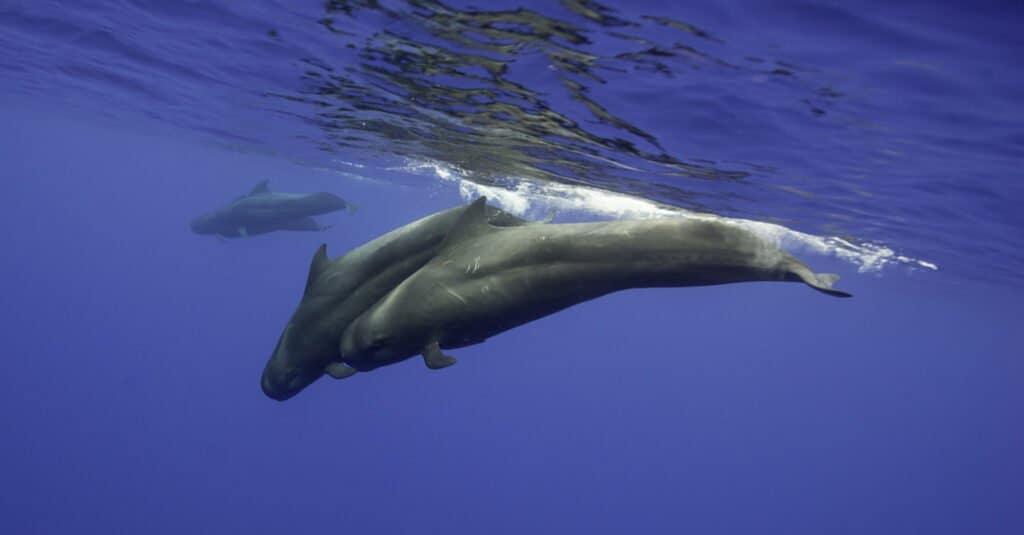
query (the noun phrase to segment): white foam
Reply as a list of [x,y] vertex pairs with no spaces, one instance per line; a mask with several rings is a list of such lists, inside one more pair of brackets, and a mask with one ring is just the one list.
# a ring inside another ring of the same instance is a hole
[[877,272],[887,265],[896,264],[938,271],[938,266],[934,263],[901,255],[879,243],[854,243],[837,236],[819,236],[794,230],[778,224],[699,213],[637,197],[583,186],[533,181],[525,178],[509,178],[504,186],[489,186],[470,181],[466,172],[448,164],[432,161],[410,161],[401,170],[432,175],[458,186],[460,195],[467,200],[486,195],[493,204],[522,217],[537,218],[554,208],[562,217],[567,214],[615,219],[639,219],[661,217],[681,217],[714,220],[739,225],[791,252],[800,251],[832,256],[855,265],[860,272]]

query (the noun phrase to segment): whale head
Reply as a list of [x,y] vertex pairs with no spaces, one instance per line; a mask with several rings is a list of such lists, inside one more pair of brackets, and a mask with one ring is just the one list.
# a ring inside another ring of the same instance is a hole
[[213,234],[217,232],[217,226],[213,214],[204,214],[194,218],[190,222],[191,231],[197,234]]
[[279,401],[290,399],[318,379],[324,374],[324,365],[311,365],[311,361],[328,361],[332,359],[318,359],[307,345],[302,343],[301,337],[295,335],[293,324],[289,324],[285,329],[263,371],[261,379],[261,388],[265,395]]

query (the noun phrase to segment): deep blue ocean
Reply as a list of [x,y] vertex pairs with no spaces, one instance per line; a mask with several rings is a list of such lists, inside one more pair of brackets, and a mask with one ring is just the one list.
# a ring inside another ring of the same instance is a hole
[[[658,1],[210,0],[0,1],[0,304],[4,361],[0,397],[0,534],[143,533],[563,534],[570,533],[1024,534],[1024,104],[1024,4],[1017,2]],[[853,299],[833,299],[796,284],[757,283],[619,291],[453,352],[459,364],[432,372],[417,358],[338,382],[325,377],[284,403],[263,396],[259,374],[302,295],[313,252],[324,242],[332,259],[407,222],[481,197],[521,217],[565,222],[660,217],[729,217],[823,272],[837,272]],[[245,193],[266,178],[275,192],[334,192],[359,208],[316,217],[330,229],[222,239],[191,233],[188,221]]]

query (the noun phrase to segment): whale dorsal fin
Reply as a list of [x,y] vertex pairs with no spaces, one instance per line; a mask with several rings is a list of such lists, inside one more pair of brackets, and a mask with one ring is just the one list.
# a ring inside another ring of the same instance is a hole
[[249,195],[252,195],[264,193],[269,193],[269,186],[268,188],[269,179],[265,179],[257,184],[250,192]]
[[305,288],[304,295],[308,295],[314,283],[327,268],[329,264],[329,260],[326,251],[326,244],[321,244],[314,255],[310,266]]
[[455,222],[445,239],[442,243],[439,250],[443,250],[451,245],[459,242],[485,233],[494,231],[495,227],[489,224],[486,209],[486,197],[480,197],[468,206]]

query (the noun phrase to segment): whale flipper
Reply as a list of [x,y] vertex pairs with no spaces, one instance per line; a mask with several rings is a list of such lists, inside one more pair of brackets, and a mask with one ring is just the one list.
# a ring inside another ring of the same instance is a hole
[[340,380],[350,377],[356,374],[357,370],[339,362],[332,362],[326,366],[325,371],[332,378]]
[[434,340],[425,346],[422,353],[426,366],[430,369],[441,369],[452,365],[456,363],[456,359],[443,353],[440,348],[438,340]]

